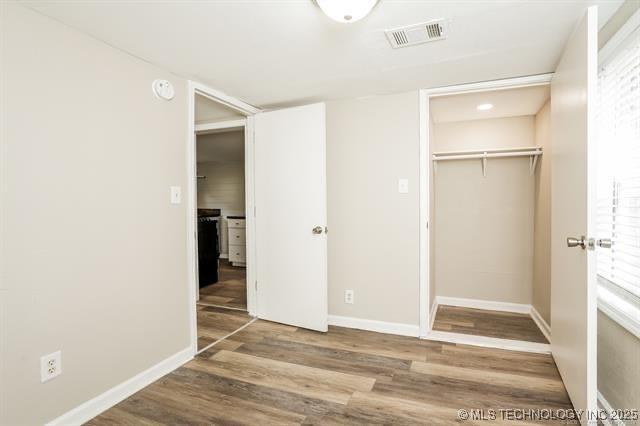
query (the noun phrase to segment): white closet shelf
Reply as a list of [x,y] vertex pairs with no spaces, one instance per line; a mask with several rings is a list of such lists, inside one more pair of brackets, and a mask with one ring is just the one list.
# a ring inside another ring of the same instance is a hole
[[487,158],[494,158],[521,157],[529,157],[530,174],[534,175],[538,156],[542,155],[542,147],[525,147],[523,148],[513,148],[493,149],[481,150],[459,151],[454,151],[433,153],[434,171],[436,170],[435,164],[439,161],[464,160],[469,159],[482,159],[482,164],[483,176],[486,176]]

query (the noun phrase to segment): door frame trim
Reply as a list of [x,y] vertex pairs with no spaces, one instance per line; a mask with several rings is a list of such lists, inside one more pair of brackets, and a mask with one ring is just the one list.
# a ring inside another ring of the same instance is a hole
[[430,246],[431,242],[430,221],[430,190],[432,171],[432,163],[430,159],[430,98],[460,94],[546,85],[550,85],[553,73],[535,75],[440,87],[420,90],[419,95],[419,200],[419,318],[420,338],[427,338],[432,330],[432,323],[429,319],[433,316],[431,311],[434,305],[430,298],[430,273],[432,266],[430,260]]
[[247,270],[246,274],[247,292],[247,310],[250,316],[256,316],[257,310],[257,292],[255,284],[256,280],[255,222],[254,191],[255,182],[254,177],[254,115],[262,111],[257,108],[196,81],[188,81],[188,116],[186,145],[187,175],[187,278],[189,313],[190,345],[194,357],[197,352],[197,288],[198,284],[197,275],[197,229],[196,225],[197,213],[196,142],[195,105],[195,95],[200,95],[233,109],[245,116],[245,119],[220,122],[203,127],[199,126],[201,131],[237,128],[244,127],[245,133],[245,198]]

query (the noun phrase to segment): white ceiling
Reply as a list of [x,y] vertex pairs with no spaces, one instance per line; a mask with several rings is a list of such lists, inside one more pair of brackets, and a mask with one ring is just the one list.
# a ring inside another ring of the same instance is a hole
[[203,135],[198,135],[196,141],[197,151],[196,158],[198,163],[205,162],[221,162],[244,161],[244,130],[237,130],[229,132],[220,132]]
[[202,123],[236,119],[240,118],[244,118],[244,115],[240,114],[235,110],[227,107],[221,103],[213,101],[203,96],[196,94],[195,99],[195,123]]
[[[26,5],[119,48],[181,76],[202,82],[254,105],[265,108],[323,100],[356,97],[502,78],[546,73],[554,70],[568,37],[589,4],[600,4],[599,20],[601,27],[619,6],[623,0],[522,1],[410,1],[382,0],[367,18],[353,24],[341,24],[329,20],[311,0],[191,1],[103,1],[23,0]],[[394,50],[390,48],[382,30],[438,18],[447,19],[448,35],[447,40]]]
[[[438,123],[519,116],[535,115],[549,98],[550,91],[548,85],[498,90],[437,97],[430,99],[430,112],[433,122]],[[479,111],[477,105],[488,103],[495,105],[491,110]]]

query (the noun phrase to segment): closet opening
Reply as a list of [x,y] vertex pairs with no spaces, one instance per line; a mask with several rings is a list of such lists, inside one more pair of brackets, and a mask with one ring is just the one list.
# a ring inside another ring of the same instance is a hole
[[421,215],[425,231],[421,235],[421,337],[451,342],[536,352],[550,352],[549,328],[550,312],[550,197],[550,149],[550,75],[531,77],[424,91],[421,96],[423,118],[422,145]]

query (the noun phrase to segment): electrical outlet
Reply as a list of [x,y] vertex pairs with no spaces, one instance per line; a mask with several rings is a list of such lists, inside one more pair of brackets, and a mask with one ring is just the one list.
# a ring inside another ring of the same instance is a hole
[[61,351],[57,351],[47,355],[42,356],[40,360],[41,362],[41,382],[43,383],[52,379],[56,377],[62,373],[61,356]]
[[345,303],[350,304],[354,304],[354,291],[352,290],[345,290],[344,297],[344,299]]

